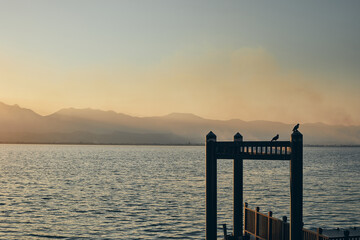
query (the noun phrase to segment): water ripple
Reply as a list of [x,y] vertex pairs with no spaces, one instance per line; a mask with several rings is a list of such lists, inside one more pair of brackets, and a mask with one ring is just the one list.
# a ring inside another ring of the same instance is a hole
[[[0,239],[205,239],[205,194],[204,147],[101,146],[31,145],[0,145],[0,181],[2,188],[0,195]],[[359,226],[360,206],[359,207],[360,191],[359,167],[360,148],[304,148],[304,219],[306,226],[319,227],[336,227]],[[276,217],[289,216],[289,163],[280,161],[246,161],[244,163],[244,199],[251,207],[260,206],[263,212],[272,211]],[[227,223],[231,230],[232,214],[232,161],[227,160],[218,162],[218,224]]]

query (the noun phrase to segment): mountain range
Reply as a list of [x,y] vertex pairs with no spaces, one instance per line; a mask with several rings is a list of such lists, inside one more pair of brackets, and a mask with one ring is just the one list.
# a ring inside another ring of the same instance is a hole
[[[173,113],[165,116],[155,117],[135,117],[112,111],[106,111],[90,109],[81,109],[67,108],[46,116],[40,115],[31,110],[14,105],[0,104],[0,143],[49,143],[78,144],[204,144],[206,134],[211,130],[216,134],[219,140],[231,140],[236,132],[240,132],[246,140],[269,140],[278,133],[280,136],[279,140],[289,140],[293,126],[297,123],[289,124],[267,121],[243,121],[238,119],[228,120],[210,120],[192,114],[182,113]],[[304,137],[304,144],[313,145],[360,145],[360,126],[327,125],[322,123],[300,123],[300,130]]]

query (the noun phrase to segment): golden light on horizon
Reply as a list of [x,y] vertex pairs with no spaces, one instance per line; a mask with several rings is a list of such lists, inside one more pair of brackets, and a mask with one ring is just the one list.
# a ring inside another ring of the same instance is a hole
[[297,71],[285,71],[271,54],[263,48],[244,48],[233,51],[221,51],[217,50],[205,51],[198,55],[192,56],[186,53],[179,53],[164,60],[147,67],[123,64],[108,66],[97,65],[76,67],[69,69],[62,69],[48,63],[30,61],[15,59],[11,61],[4,57],[0,59],[1,88],[1,102],[16,104],[33,109],[41,114],[50,114],[64,107],[91,108],[111,110],[137,116],[150,116],[165,115],[172,112],[182,112],[193,113],[207,118],[220,119],[267,120],[285,122],[323,122],[333,124],[360,124],[360,114],[353,102],[359,101],[359,95],[352,93],[348,87],[340,84],[330,85],[326,75],[321,78]]

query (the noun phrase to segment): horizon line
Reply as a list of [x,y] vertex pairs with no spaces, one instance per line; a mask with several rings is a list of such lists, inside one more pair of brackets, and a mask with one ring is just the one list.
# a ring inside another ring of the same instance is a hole
[[[68,109],[77,110],[88,110],[106,112],[112,112],[116,114],[120,114],[135,118],[153,118],[166,117],[174,114],[191,115],[198,118],[205,120],[216,121],[232,121],[255,122],[264,122],[279,123],[288,125],[292,125],[297,123],[299,122],[294,122],[290,123],[272,120],[264,120],[260,119],[254,120],[243,120],[239,118],[223,119],[214,119],[203,117],[193,113],[185,112],[173,112],[163,115],[141,116],[131,115],[126,113],[118,112],[114,111],[116,110],[107,110],[88,107],[83,108],[69,107],[65,107],[58,110],[49,114],[44,114],[46,115],[41,114],[30,108],[23,107],[18,104],[8,104],[0,100],[0,104],[7,105],[5,106],[15,107],[26,110],[29,110],[38,115],[42,117],[47,117],[55,114],[63,110],[70,110]],[[305,123],[299,123],[302,125],[316,124],[320,124],[330,126],[338,126],[355,127],[359,127],[360,125],[360,124],[356,125],[334,124],[330,124],[322,122],[307,122]]]

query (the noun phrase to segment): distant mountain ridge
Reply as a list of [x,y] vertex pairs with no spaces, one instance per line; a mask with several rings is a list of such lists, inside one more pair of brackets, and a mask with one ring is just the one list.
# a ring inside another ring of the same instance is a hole
[[[8,105],[0,102],[0,143],[58,143],[83,144],[203,144],[207,133],[211,130],[217,135],[219,140],[231,140],[235,133],[239,132],[243,135],[245,140],[269,140],[277,134],[281,135],[279,140],[289,140],[294,124],[266,121],[244,121],[236,119],[228,120],[211,120],[187,113],[172,113],[166,116],[154,117],[135,117],[112,111],[106,111],[90,109],[76,109],[72,108],[62,109],[48,116],[42,116],[29,109],[22,108],[17,105]],[[321,145],[360,145],[360,126],[332,126],[321,123],[300,124],[300,131],[304,134],[304,144]]]

